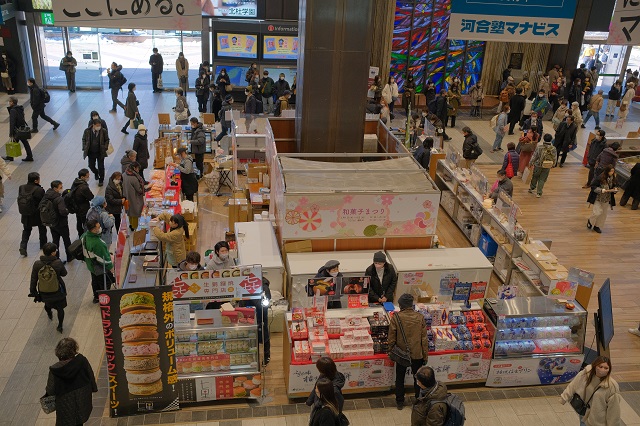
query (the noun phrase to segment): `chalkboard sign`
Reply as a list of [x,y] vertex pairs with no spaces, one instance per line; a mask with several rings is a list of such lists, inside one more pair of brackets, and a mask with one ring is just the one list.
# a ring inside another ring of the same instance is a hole
[[523,53],[511,53],[510,58],[509,64],[509,68],[517,70],[521,70],[522,68],[523,59],[524,55]]

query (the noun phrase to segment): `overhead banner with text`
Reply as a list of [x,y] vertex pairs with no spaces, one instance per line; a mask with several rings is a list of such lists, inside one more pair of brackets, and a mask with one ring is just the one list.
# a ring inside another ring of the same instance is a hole
[[108,0],[88,2],[79,2],[75,0],[54,0],[53,5],[56,26],[92,27],[105,28],[130,28],[143,29],[202,30],[202,25],[201,5],[199,0]]
[[567,44],[578,0],[451,0],[451,14],[448,37],[450,39],[493,41],[501,41],[510,42],[516,40],[520,42],[556,44]]
[[607,41],[608,44],[624,45],[635,45],[640,44],[640,28],[638,28],[640,23],[640,1],[618,0],[616,4],[609,28],[609,35]]

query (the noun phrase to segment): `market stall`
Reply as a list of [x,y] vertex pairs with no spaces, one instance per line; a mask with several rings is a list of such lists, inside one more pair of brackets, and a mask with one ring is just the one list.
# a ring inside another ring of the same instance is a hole
[[284,285],[284,268],[277,241],[272,223],[268,222],[242,222],[236,223],[235,230],[236,241],[238,253],[238,262],[241,264],[261,264],[263,276],[270,281],[270,291],[276,291],[282,294]]

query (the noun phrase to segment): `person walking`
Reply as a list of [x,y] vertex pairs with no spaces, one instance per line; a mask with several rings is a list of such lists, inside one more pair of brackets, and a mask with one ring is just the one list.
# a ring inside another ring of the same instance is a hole
[[539,81],[538,87],[538,91],[544,91],[544,93],[550,93],[550,87],[551,89],[549,75],[548,73],[544,73],[541,77]]
[[284,73],[280,73],[277,81],[275,81],[275,93],[276,99],[279,99],[287,90],[291,92],[291,88],[288,82],[286,81]]
[[554,131],[558,131],[557,130],[561,122],[563,122],[568,115],[571,115],[571,111],[567,102],[566,101],[562,101],[552,117],[552,123]]
[[465,139],[463,143],[463,157],[462,168],[470,169],[470,167],[474,164],[478,157],[482,154],[482,150],[479,145],[477,140],[477,136],[473,134],[469,127],[465,126],[462,130],[463,135]]
[[87,224],[89,220],[96,220],[100,223],[101,229],[100,237],[108,247],[112,244],[113,238],[113,229],[115,222],[114,216],[107,211],[107,203],[105,197],[98,195],[92,200],[90,209],[87,213],[86,220]]
[[552,81],[551,88],[551,92],[549,97],[549,101],[552,107],[552,111],[555,113],[559,106],[560,106],[560,102],[564,101],[566,88],[564,84],[564,78],[560,77]]
[[519,168],[520,155],[516,150],[516,144],[510,141],[507,145],[508,152],[504,155],[503,160],[502,170],[505,170],[506,174],[509,179],[517,175]]
[[409,108],[411,105],[411,108],[414,112],[417,111],[416,100],[416,85],[413,76],[409,75],[405,84],[403,88],[402,102],[402,106],[405,111],[405,116],[409,117]]
[[108,247],[101,237],[102,233],[102,229],[99,220],[92,219],[87,222],[87,230],[81,237],[84,257],[84,261],[91,275],[91,283],[93,294],[93,303],[98,303],[98,292],[104,290],[108,290],[115,281],[113,274],[114,267]]
[[83,168],[78,172],[78,176],[74,181],[70,189],[71,194],[70,195],[75,205],[76,223],[76,228],[79,238],[84,232],[84,227],[86,220],[86,215],[90,208],[90,202],[94,197],[94,195],[90,189],[88,183],[90,176],[89,170]]
[[138,220],[141,216],[145,203],[144,197],[145,191],[145,186],[144,179],[139,175],[140,165],[136,162],[132,162],[127,168],[123,176],[123,196],[127,201],[124,205],[129,221],[129,227],[132,232],[138,229]]
[[628,181],[623,185],[624,192],[620,200],[620,206],[623,207],[628,203],[629,198],[633,198],[631,210],[637,210],[640,204],[640,163],[636,163],[630,172],[630,177]]
[[83,158],[88,158],[88,167],[94,174],[95,179],[99,181],[98,186],[103,186],[105,174],[105,170],[104,159],[108,156],[109,138],[107,131],[102,128],[102,121],[99,119],[94,119],[91,127],[85,129],[82,139]]
[[64,338],[56,345],[55,354],[59,361],[50,367],[45,395],[55,396],[56,416],[56,425],[81,425],[88,421],[93,409],[92,400],[92,394],[98,391],[94,374],[91,366],[86,357],[78,353],[79,347],[77,342],[71,338]]
[[144,176],[144,172],[149,166],[148,164],[150,156],[148,139],[147,130],[145,126],[142,124],[138,126],[138,130],[134,138],[133,149],[132,150],[135,154],[133,161],[137,161],[140,166],[139,175],[147,182]]
[[130,133],[127,130],[128,126],[134,128],[133,121],[137,116],[139,119],[139,111],[138,107],[139,103],[136,97],[135,93],[136,87],[135,83],[128,83],[128,93],[125,106],[124,107],[125,113],[125,117],[129,119],[125,123],[125,124],[121,130],[121,132],[127,135]]
[[[18,139],[23,145],[25,149],[25,153],[26,157],[21,160],[29,163],[34,161],[32,150],[28,139],[30,136],[19,134],[18,129],[28,127],[25,118],[23,106],[18,105],[18,100],[15,96],[10,96],[8,109],[9,115],[9,139]],[[13,161],[14,157],[6,156],[2,158],[7,161]]]
[[118,233],[120,228],[122,210],[126,203],[125,204],[126,199],[123,194],[122,177],[122,172],[115,171],[109,178],[105,192],[105,199],[107,203],[106,211],[114,217],[115,232]]
[[[411,294],[405,293],[399,297],[398,302],[400,310],[393,315],[390,322],[388,338],[389,350],[392,350],[396,346],[402,350],[410,352],[411,362],[411,373],[414,378],[414,395],[416,399],[419,397],[420,389],[415,380],[415,375],[420,367],[427,363],[428,355],[428,345],[426,333],[426,325],[424,317],[413,309],[414,299]],[[404,406],[406,369],[408,368],[396,363],[395,397],[397,410],[402,410]]]
[[121,169],[122,173],[125,173],[127,169],[132,163],[137,162],[137,152],[134,150],[126,150],[124,156],[120,159]]
[[226,70],[226,68],[222,68],[220,72],[217,77],[215,82],[221,97],[223,99],[227,96],[228,92],[227,90],[227,86],[230,85],[230,80]]
[[109,80],[109,88],[111,91],[112,105],[112,109],[108,112],[113,113],[117,113],[117,106],[119,106],[126,111],[126,106],[118,98],[119,91],[122,89],[127,80],[122,73],[122,65],[118,65],[116,62],[112,62],[110,67],[107,71],[107,76]]
[[56,131],[60,124],[45,114],[45,108],[46,104],[45,99],[45,93],[36,83],[35,78],[29,78],[27,83],[30,93],[30,104],[32,108],[32,118],[33,124],[31,130],[32,133],[38,133],[38,116],[53,125],[53,129]]
[[529,165],[530,160],[535,150],[540,138],[540,134],[533,129],[527,129],[519,140],[518,148],[515,149],[519,151],[519,160],[518,173],[520,174],[524,173],[524,171]]
[[596,157],[595,176],[599,175],[605,167],[610,166],[615,169],[619,156],[617,152],[621,147],[620,143],[616,141],[609,146],[605,147],[600,154]]
[[189,86],[188,80],[189,68],[189,62],[184,56],[183,52],[179,52],[178,58],[176,60],[176,69],[179,86],[182,90],[185,95],[187,94]]
[[435,107],[434,113],[442,123],[443,133],[443,138],[446,142],[452,139],[446,134],[446,125],[448,121],[448,102],[446,92],[443,88],[439,93],[439,95],[434,99],[433,103]]
[[214,121],[219,121],[219,114],[222,107],[223,101],[219,90],[212,85],[209,90],[210,92],[208,109],[208,112],[214,114]]
[[[60,239],[62,238],[65,249],[66,257],[66,262],[72,262],[74,259],[69,250],[71,244],[70,237],[70,233],[68,219],[69,212],[62,197],[63,190],[63,186],[62,182],[58,180],[54,180],[42,199],[38,208],[42,224],[48,227],[52,236],[52,242],[58,247],[60,247]],[[57,257],[60,255],[58,250]]]
[[621,99],[621,104],[619,110],[618,118],[625,121],[632,103],[635,96],[635,84],[632,82],[628,82],[625,92]]
[[2,83],[6,90],[8,95],[12,95],[16,93],[15,92],[13,81],[15,81],[17,74],[15,64],[12,59],[9,58],[6,52],[3,52],[0,61],[0,76],[2,80]]
[[471,104],[471,117],[481,117],[481,109],[483,100],[485,95],[483,89],[481,81],[477,81],[475,85],[473,85],[469,91],[470,98]]
[[27,179],[27,183],[18,187],[18,195],[17,202],[23,228],[19,249],[20,256],[27,257],[27,246],[33,227],[38,227],[40,249],[42,249],[47,242],[47,231],[40,218],[40,214],[38,208],[45,194],[45,190],[40,184],[40,174],[36,172],[29,172]]
[[[510,108],[509,110],[508,119],[509,124],[508,135],[514,135],[513,129],[514,130],[516,124],[520,122],[522,115],[526,105],[526,100],[522,93],[523,93],[522,88],[517,88],[514,96],[509,100],[508,104]],[[503,112],[505,107],[507,105],[503,105]]]
[[182,192],[186,199],[193,202],[193,195],[197,193],[198,189],[198,183],[194,169],[194,162],[192,157],[187,152],[187,148],[182,147],[177,150],[177,153],[181,160],[179,164],[171,164],[180,171],[182,186]]
[[154,227],[153,232],[155,237],[165,245],[165,257],[168,265],[176,269],[180,263],[186,259],[186,255],[185,240],[190,238],[189,229],[188,224],[182,215],[178,214],[172,216],[168,213],[161,213],[156,219],[163,221],[169,229],[166,233],[159,227]]
[[[447,98],[448,104],[451,108],[448,108],[448,118],[451,117],[451,128],[455,127],[456,119],[461,105],[461,101],[462,95],[459,88],[459,84],[455,81],[454,81],[447,93]],[[445,121],[445,126],[449,122]]]
[[53,315],[52,310],[56,309],[58,322],[57,331],[63,333],[64,309],[67,305],[66,295],[67,293],[65,284],[62,278],[67,275],[67,271],[64,265],[57,255],[58,247],[53,243],[46,243],[43,248],[43,254],[39,259],[35,261],[32,267],[30,283],[30,292],[29,297],[33,297],[35,302],[43,302],[45,311],[50,321],[53,319]]
[[94,123],[93,124],[93,120],[99,120],[101,123],[101,128],[108,133],[108,128],[105,120],[101,118],[101,117],[98,112],[94,110],[95,111],[91,111],[90,118],[90,119],[87,126],[88,128],[93,127]]
[[4,192],[3,173],[10,181],[11,177],[11,174],[4,159],[0,159],[0,213],[3,213]]
[[263,105],[265,114],[273,113],[274,107],[274,100],[273,96],[275,91],[275,83],[271,77],[269,77],[269,71],[264,69],[263,73],[263,77],[260,84],[262,100]]
[[158,53],[158,49],[153,47],[152,52],[153,52],[149,60],[149,65],[151,65],[152,83],[153,93],[158,93],[163,91],[158,86],[158,81],[162,74],[164,64],[162,55]]
[[602,172],[593,179],[591,186],[591,191],[586,202],[593,205],[592,213],[587,222],[588,229],[592,229],[598,233],[602,233],[601,229],[605,222],[607,217],[607,212],[615,206],[615,200],[614,196],[619,190],[614,167],[608,164]]
[[397,284],[398,276],[393,266],[388,261],[384,252],[378,250],[373,257],[373,264],[368,267],[365,272],[365,276],[370,277],[370,283],[368,295],[369,303],[378,303],[393,302],[393,297]]
[[[342,389],[346,383],[346,379],[344,375],[338,371],[335,362],[330,357],[324,356],[318,359],[315,364],[319,374],[318,380],[325,379],[330,380],[333,386],[337,404],[336,407],[341,413],[344,405],[344,397],[342,394]],[[307,399],[306,404],[307,406],[311,407],[311,417],[313,417],[315,411],[322,408],[322,402],[315,390],[315,385]]]
[[619,104],[621,97],[621,91],[622,83],[618,80],[612,86],[608,94],[607,106],[605,113],[605,118],[611,116],[609,117],[614,117],[616,112],[616,108]]
[[592,96],[585,119],[581,125],[581,128],[586,128],[585,123],[587,123],[590,117],[594,116],[596,127],[595,125],[595,130],[600,130],[600,118],[599,113],[603,106],[604,105],[603,90],[599,90],[596,95]]
[[207,112],[207,104],[209,97],[210,90],[209,89],[210,83],[210,79],[208,75],[205,71],[202,71],[199,77],[196,79],[195,84],[196,95],[198,104],[198,110],[201,114]]
[[187,100],[182,89],[175,89],[176,99],[176,103],[173,108],[176,125],[187,125],[189,120],[190,112]]
[[576,143],[577,126],[574,122],[574,117],[570,115],[566,117],[565,121],[559,124],[558,128],[555,134],[555,140],[554,145],[557,151],[557,155],[561,157],[558,166],[562,168],[568,153]]
[[195,164],[200,173],[199,174],[200,177],[204,176],[204,156],[206,152],[206,137],[202,123],[195,117],[191,117],[190,122],[192,131],[191,134],[191,138],[189,142],[191,152],[195,157]]
[[504,151],[501,147],[502,142],[505,135],[509,127],[509,122],[508,124],[510,109],[510,105],[504,105],[502,111],[497,118],[495,127],[493,129],[496,135],[492,148],[491,152]]
[[220,109],[218,118],[220,121],[221,126],[221,130],[220,134],[216,136],[215,141],[218,142],[229,133],[231,125],[231,120],[227,118],[227,111],[231,112],[233,102],[233,98],[229,93],[225,98]]
[[531,114],[536,113],[541,122],[542,121],[548,110],[550,106],[549,100],[547,98],[547,94],[544,90],[540,89],[535,99],[533,100],[532,105]]
[[317,408],[311,412],[310,417],[309,426],[335,426],[339,420],[339,417],[341,413],[338,407],[338,402],[336,398],[334,387],[332,381],[324,377],[317,380],[314,391],[318,399]]
[[542,196],[544,186],[548,178],[551,169],[557,164],[558,156],[556,149],[552,144],[552,135],[547,133],[543,138],[543,144],[537,146],[530,161],[530,165],[533,167],[532,176],[528,192],[532,194],[536,191],[536,197],[539,198]]
[[60,64],[60,70],[64,71],[65,73],[67,85],[68,90],[73,94],[76,90],[76,86],[75,77],[76,73],[77,61],[73,56],[72,52],[68,51],[65,56],[61,59]]
[[593,362],[577,374],[561,394],[560,401],[563,405],[573,400],[577,394],[587,406],[585,414],[580,417],[580,426],[616,426],[620,424],[621,416],[621,397],[619,385],[611,376],[612,366],[610,359],[605,356],[598,356]]
[[396,82],[395,77],[389,75],[388,82],[384,87],[382,91],[382,97],[387,103],[389,107],[391,120],[395,119],[394,110],[394,105],[399,96],[397,83]]
[[420,393],[413,407],[411,414],[411,426],[444,426],[448,413],[448,405],[446,404],[447,394],[447,388],[445,384],[441,383],[436,380],[434,370],[428,366],[422,366],[416,373],[416,383],[420,389]]
[[605,149],[607,145],[607,141],[605,137],[605,131],[600,129],[595,132],[595,138],[591,140],[588,153],[587,162],[589,168],[589,172],[587,181],[583,187],[583,189],[590,188],[595,172],[598,157],[599,157],[601,152]]
[[244,108],[245,120],[246,132],[251,134],[251,126],[254,121],[253,120],[258,111],[258,100],[255,95],[252,87],[248,86],[245,90],[245,94],[246,98]]

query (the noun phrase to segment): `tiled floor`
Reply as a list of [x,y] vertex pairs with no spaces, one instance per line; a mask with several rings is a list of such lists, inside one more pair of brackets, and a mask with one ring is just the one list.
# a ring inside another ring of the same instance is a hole
[[[55,132],[49,124],[41,122],[40,132],[31,139],[35,163],[12,162],[13,181],[5,181],[5,212],[0,215],[0,342],[0,425],[54,425],[54,416],[41,413],[37,399],[43,394],[49,365],[55,362],[53,348],[61,336],[47,319],[40,304],[35,304],[27,297],[31,266],[38,254],[37,242],[33,234],[28,248],[29,258],[21,258],[18,254],[18,244],[22,227],[15,200],[18,186],[26,181],[29,171],[40,171],[43,187],[55,179],[61,179],[68,188],[79,169],[87,166],[81,155],[80,140],[91,110],[98,110],[107,122],[115,152],[106,162],[107,175],[119,168],[119,160],[131,146],[133,134],[125,137],[118,131],[125,121],[122,113],[109,114],[110,98],[108,92],[79,92],[71,95],[63,91],[51,91],[52,100],[47,107],[47,113],[63,125]],[[99,392],[94,399],[95,409],[90,424],[128,425],[143,424],[217,424],[221,426],[254,425],[303,425],[308,423],[307,407],[300,404],[259,406],[244,402],[239,405],[194,408],[187,411],[117,419],[105,419],[106,384],[101,374]],[[524,425],[543,422],[549,425],[577,424],[577,418],[564,406],[557,404],[557,397],[546,395],[554,389],[537,388],[530,390],[465,392],[468,424],[495,424]],[[75,337],[97,372],[102,360],[103,342],[98,311],[91,301],[88,272],[82,263],[72,262],[66,266],[70,273],[66,280],[69,293],[64,335]],[[409,424],[410,408],[399,412],[388,405],[390,398],[385,394],[382,398],[347,399],[347,414],[354,425]],[[465,125],[471,126],[478,135],[486,155],[481,163],[497,163],[503,155],[489,153],[493,135],[487,123],[490,113],[483,122],[472,120],[460,115],[457,129],[447,130],[453,138],[452,145],[461,148],[462,139],[459,130]],[[157,112],[170,112],[176,98],[170,93],[156,95],[141,90],[137,94],[142,115],[149,129],[157,128]],[[640,424],[637,411],[640,406],[640,387],[634,388],[635,384],[625,384],[623,419],[626,425]],[[0,110],[0,135],[8,135],[8,113],[4,108]],[[581,148],[572,154],[569,161],[578,162],[588,133],[581,129],[579,136]],[[639,113],[634,111],[621,133],[637,129]],[[281,377],[282,366],[272,363],[273,374]],[[283,401],[282,389],[278,388],[273,400]],[[94,193],[103,192],[92,179],[90,185]],[[18,95],[20,103],[26,103],[28,95]],[[8,96],[1,94],[0,103],[6,105]],[[604,128],[613,135],[616,130],[607,124]],[[392,125],[403,126],[398,118]],[[247,419],[256,415],[265,417],[260,419]],[[26,114],[30,117],[31,109],[27,105]],[[190,102],[196,102],[191,93]],[[150,138],[156,134],[151,129]]]

